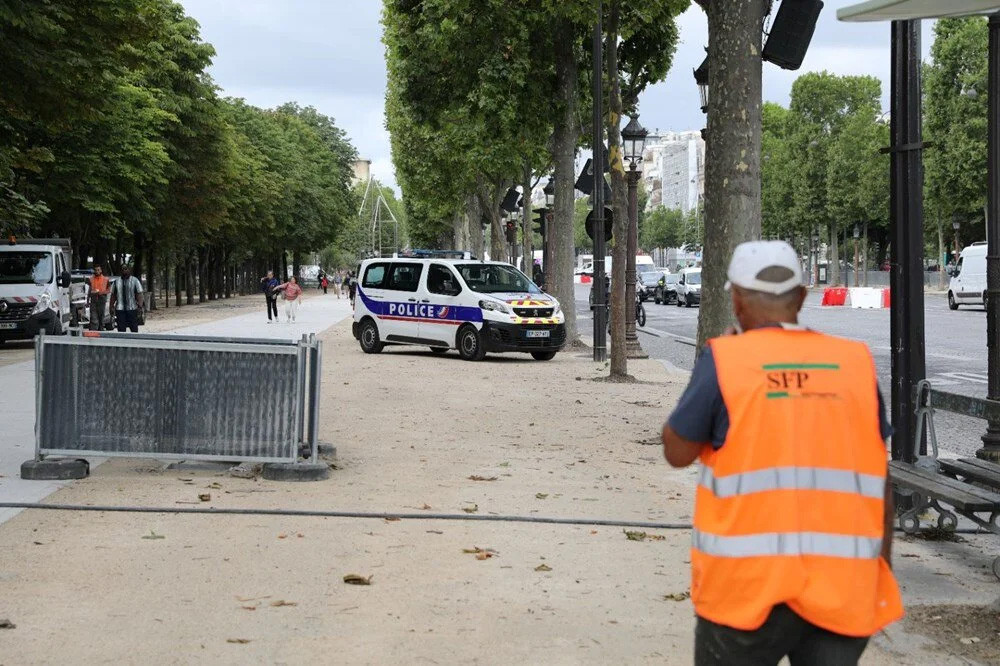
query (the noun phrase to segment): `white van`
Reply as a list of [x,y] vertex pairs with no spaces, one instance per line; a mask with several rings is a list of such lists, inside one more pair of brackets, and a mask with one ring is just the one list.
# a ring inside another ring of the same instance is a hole
[[[13,238],[5,245],[0,245],[0,342],[16,339],[30,339],[43,330],[48,334],[60,334],[67,331],[73,317],[73,300],[80,300],[86,289],[85,284],[73,285],[71,279],[71,251],[68,239],[26,239],[20,242]],[[80,292],[75,299],[71,290]]]
[[676,302],[678,307],[684,306],[691,307],[694,305],[700,305],[701,295],[701,268],[685,268],[680,273],[675,288],[677,298]]
[[983,242],[978,242],[967,247],[961,252],[958,263],[953,270],[948,293],[948,305],[951,310],[957,310],[960,305],[968,304],[975,305],[985,305],[986,297],[986,258],[987,244]]
[[550,360],[566,344],[565,320],[558,301],[542,291],[521,271],[507,263],[448,258],[383,258],[365,260],[360,266],[352,330],[364,353],[380,353],[386,344],[426,346],[438,354],[455,348],[465,360],[481,360],[487,352],[525,352],[540,360]]

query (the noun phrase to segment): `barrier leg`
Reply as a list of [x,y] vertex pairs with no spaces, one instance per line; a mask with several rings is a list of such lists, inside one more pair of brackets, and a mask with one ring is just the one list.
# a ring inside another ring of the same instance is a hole
[[310,481],[319,481],[328,479],[330,475],[330,466],[326,463],[297,462],[295,463],[268,463],[263,466],[262,478],[273,481],[293,481],[297,482]]
[[89,474],[89,462],[84,459],[56,458],[47,458],[43,459],[33,459],[25,461],[21,466],[20,477],[25,480],[73,480],[86,478]]

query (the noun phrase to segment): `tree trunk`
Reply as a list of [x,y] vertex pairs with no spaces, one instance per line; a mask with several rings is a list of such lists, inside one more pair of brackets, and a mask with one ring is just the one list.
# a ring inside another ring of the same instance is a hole
[[175,265],[174,282],[175,305],[179,308],[182,304],[182,295],[181,291],[182,281],[182,265],[179,263]]
[[561,21],[554,25],[555,45],[555,64],[557,84],[557,103],[561,109],[555,120],[553,131],[553,154],[555,183],[554,216],[551,230],[550,259],[552,263],[551,272],[546,274],[548,291],[561,303],[565,319],[567,344],[575,343],[578,335],[575,304],[574,265],[575,244],[573,219],[574,210],[575,152],[579,131],[577,108],[578,65],[575,50],[575,28],[569,21]]
[[469,240],[469,245],[468,249],[477,257],[482,258],[485,256],[485,251],[481,209],[478,198],[474,193],[466,197],[465,215]]
[[610,91],[607,119],[608,144],[612,191],[613,237],[610,307],[610,374],[612,378],[623,378],[627,376],[627,352],[625,339],[626,317],[626,290],[627,234],[627,185],[623,161],[620,127],[622,104],[617,56],[617,48],[619,24],[619,0],[613,0],[606,32],[605,53]]
[[155,242],[150,242],[148,252],[148,282],[146,286],[149,293],[148,304],[148,310],[153,311],[157,310],[156,287],[156,273],[155,250]]
[[279,280],[284,283],[288,278],[288,259],[286,251],[282,250],[281,254],[280,269],[280,273]]
[[463,211],[458,211],[453,215],[452,226],[452,245],[454,250],[466,250],[467,248],[465,215]]
[[701,306],[699,310],[698,349],[711,337],[719,335],[732,323],[731,300],[724,288],[728,264],[735,246],[744,241],[759,238],[761,231],[761,184],[760,176],[762,65],[760,49],[765,12],[770,5],[769,0],[702,1],[708,16],[710,97],[708,112],[706,158],[704,242]]
[[193,251],[185,258],[185,280],[186,302],[189,306],[194,303],[195,275],[194,276],[195,268],[194,253]]
[[296,250],[293,253],[293,275],[297,280],[301,280],[301,257],[300,252]]
[[862,287],[869,287],[869,279],[868,275],[869,267],[869,244],[868,235],[869,225],[867,219],[864,223],[862,243],[862,265],[863,269],[862,278],[863,282]]
[[508,254],[505,231],[501,218],[500,205],[508,186],[507,181],[501,180],[491,184],[480,178],[478,183],[477,192],[480,202],[481,209],[490,222],[490,259],[494,261],[503,261]]
[[532,187],[532,169],[529,161],[525,159],[523,167],[522,180],[523,198],[522,221],[522,262],[521,269],[529,278],[533,278],[533,270],[534,266],[533,257],[532,207],[531,201]]
[[829,273],[828,278],[828,284],[836,286],[840,286],[841,280],[840,261],[839,230],[833,225],[830,226],[830,260],[828,266]]
[[944,255],[944,230],[940,212],[937,217],[938,257],[939,290],[945,291],[947,287],[946,279]]
[[201,303],[205,302],[207,297],[206,271],[207,259],[207,251],[204,247],[198,250],[197,259],[197,271],[198,293],[198,302]]

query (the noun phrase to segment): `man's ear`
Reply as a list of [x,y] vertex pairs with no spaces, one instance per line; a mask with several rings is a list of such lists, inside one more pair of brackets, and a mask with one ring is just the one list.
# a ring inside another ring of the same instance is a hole
[[799,298],[797,302],[796,312],[800,312],[808,295],[808,289],[804,286],[799,286]]

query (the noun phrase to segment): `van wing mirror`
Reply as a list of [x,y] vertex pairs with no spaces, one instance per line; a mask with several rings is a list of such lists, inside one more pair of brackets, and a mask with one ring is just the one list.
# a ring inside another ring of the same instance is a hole
[[59,275],[57,282],[57,286],[64,288],[68,288],[71,286],[71,282],[72,278],[70,272],[65,271]]

